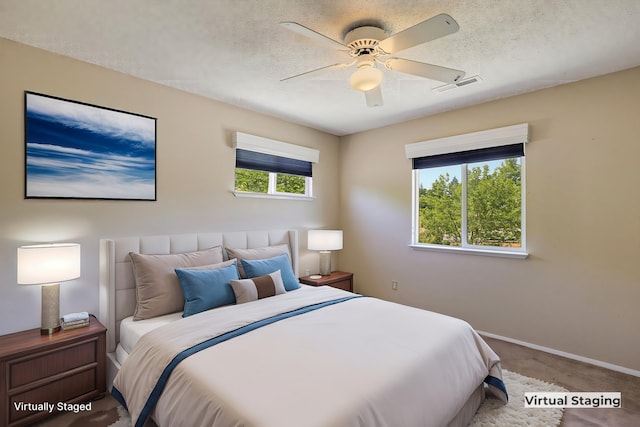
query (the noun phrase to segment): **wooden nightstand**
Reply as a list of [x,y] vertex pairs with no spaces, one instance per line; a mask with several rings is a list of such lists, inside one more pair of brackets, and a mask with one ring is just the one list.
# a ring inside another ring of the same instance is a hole
[[[36,329],[0,336],[0,425],[13,427],[27,425],[57,413],[64,403],[79,403],[102,397],[106,391],[106,328],[91,316],[90,326],[60,332],[49,336],[40,335],[40,328]],[[43,405],[54,406],[50,414]]]
[[353,293],[353,273],[344,272],[338,271],[334,271],[329,275],[323,276],[319,279],[313,279],[309,276],[305,276],[300,278],[300,282],[307,285],[316,286],[321,286],[326,285],[348,291]]

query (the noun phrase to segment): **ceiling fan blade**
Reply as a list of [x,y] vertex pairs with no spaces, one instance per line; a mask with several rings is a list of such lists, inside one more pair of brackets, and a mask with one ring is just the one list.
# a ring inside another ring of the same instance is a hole
[[348,51],[349,49],[347,46],[341,43],[326,36],[308,28],[298,23],[294,22],[280,22],[281,26],[299,34],[307,37],[324,44],[327,46],[335,49]]
[[285,82],[294,80],[298,80],[307,79],[319,75],[326,73],[335,69],[343,68],[351,66],[353,64],[345,63],[338,63],[313,70],[302,73],[282,79],[281,78],[281,82]]
[[440,14],[390,36],[379,43],[378,47],[388,54],[390,54],[421,44],[459,31],[459,26],[455,20],[450,16],[446,14]]
[[381,85],[375,88],[365,92],[366,102],[368,107],[377,107],[383,105],[383,101],[381,89]]
[[391,58],[385,61],[385,67],[393,71],[397,71],[429,79],[441,81],[447,83],[455,83],[461,80],[464,76],[466,72],[459,70],[425,63],[401,58]]

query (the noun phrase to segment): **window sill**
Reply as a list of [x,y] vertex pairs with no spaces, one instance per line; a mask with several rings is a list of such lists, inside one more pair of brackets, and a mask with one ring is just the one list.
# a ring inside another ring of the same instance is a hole
[[410,247],[416,250],[421,250],[439,252],[453,253],[486,256],[519,259],[523,259],[527,258],[529,254],[527,252],[515,251],[507,251],[473,248],[467,248],[448,246],[427,245],[421,244],[411,244]]
[[274,199],[295,200],[310,201],[314,200],[314,197],[304,195],[286,194],[274,194],[260,193],[237,191],[232,191],[235,197],[244,198],[259,198]]

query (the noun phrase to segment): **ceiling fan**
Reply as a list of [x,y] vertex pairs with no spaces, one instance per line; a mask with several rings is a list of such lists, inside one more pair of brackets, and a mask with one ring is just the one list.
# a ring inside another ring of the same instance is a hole
[[286,81],[307,78],[337,69],[356,65],[356,69],[349,79],[352,88],[364,92],[368,107],[381,106],[383,103],[380,85],[383,79],[383,73],[378,66],[379,63],[387,69],[447,83],[456,83],[466,75],[463,71],[406,59],[394,57],[389,55],[409,48],[459,31],[459,24],[448,14],[440,14],[388,37],[387,32],[379,26],[369,25],[357,27],[346,33],[343,44],[337,41],[295,22],[280,22],[283,27],[333,48],[347,52],[353,58],[351,62],[334,64],[289,77],[280,81]]

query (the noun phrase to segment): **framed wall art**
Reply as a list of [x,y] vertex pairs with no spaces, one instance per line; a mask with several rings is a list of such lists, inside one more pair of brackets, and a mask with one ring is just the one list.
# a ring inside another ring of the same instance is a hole
[[156,118],[27,91],[25,95],[25,198],[90,199],[140,200],[156,201]]

